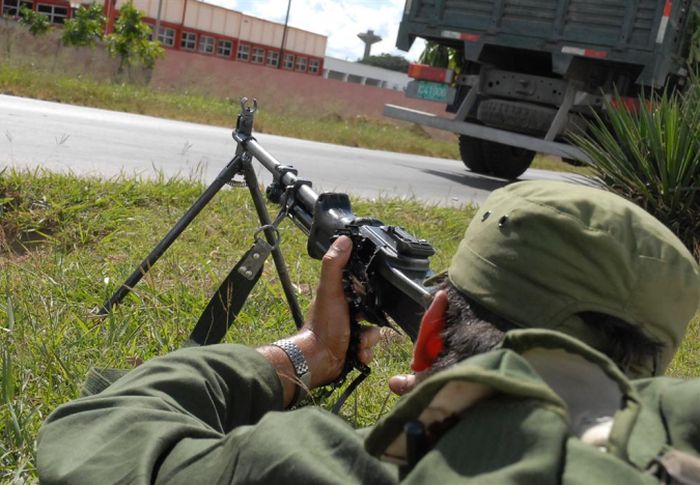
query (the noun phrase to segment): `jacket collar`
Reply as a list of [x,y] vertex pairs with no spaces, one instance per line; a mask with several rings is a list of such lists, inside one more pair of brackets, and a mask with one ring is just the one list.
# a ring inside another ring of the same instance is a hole
[[572,433],[585,441],[622,456],[639,408],[639,397],[629,381],[608,357],[576,339],[555,331],[539,329],[527,329],[508,332],[500,349],[470,358],[427,379],[401,400],[391,412],[377,423],[365,442],[366,449],[372,454],[394,463],[405,464],[407,454],[404,427],[410,420],[420,420],[427,429],[458,418],[476,404],[499,395],[540,401],[568,422]]

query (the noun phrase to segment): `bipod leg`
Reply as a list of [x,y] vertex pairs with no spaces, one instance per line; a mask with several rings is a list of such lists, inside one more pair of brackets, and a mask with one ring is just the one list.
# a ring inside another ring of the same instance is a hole
[[131,290],[135,286],[172,244],[223,186],[227,184],[241,169],[242,152],[237,154],[226,166],[180,219],[175,224],[166,235],[119,288],[103,305],[97,315],[105,315],[109,313],[114,305],[120,303]]
[[259,183],[252,166],[250,154],[246,152],[242,159],[243,170],[242,170],[260,221],[264,231],[268,244],[273,247],[272,251],[272,255],[282,287],[295,323],[297,328],[301,328],[304,322],[304,319],[295,294],[283,255],[279,246],[276,242],[274,229],[272,227],[272,222],[266,207],[265,200],[259,188]]

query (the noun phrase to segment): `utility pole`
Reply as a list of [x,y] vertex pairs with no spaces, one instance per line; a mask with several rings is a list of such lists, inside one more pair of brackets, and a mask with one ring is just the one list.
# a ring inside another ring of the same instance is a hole
[[158,5],[156,21],[155,26],[155,40],[160,42],[160,25],[161,17],[162,1],[164,0],[158,0]]
[[286,40],[288,28],[288,24],[290,12],[291,4],[291,0],[288,0],[288,5],[286,15],[283,32],[282,42],[281,44],[280,55],[277,68],[280,69],[283,63],[284,55],[284,51]]

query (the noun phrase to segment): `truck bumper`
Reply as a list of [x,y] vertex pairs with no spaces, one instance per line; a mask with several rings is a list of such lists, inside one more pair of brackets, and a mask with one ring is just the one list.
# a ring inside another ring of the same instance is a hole
[[524,148],[538,152],[588,162],[588,158],[579,148],[561,142],[547,141],[541,138],[489,127],[473,123],[440,117],[435,115],[394,105],[388,104],[384,107],[384,115],[390,118],[414,123],[455,133],[474,137],[512,146]]

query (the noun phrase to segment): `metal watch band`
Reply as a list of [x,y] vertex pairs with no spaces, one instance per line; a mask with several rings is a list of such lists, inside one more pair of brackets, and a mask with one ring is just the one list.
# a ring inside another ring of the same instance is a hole
[[299,346],[289,339],[281,339],[270,344],[277,347],[284,351],[292,363],[296,376],[303,385],[297,385],[297,389],[294,397],[292,401],[292,407],[299,402],[307,395],[311,380],[311,374],[305,357]]

